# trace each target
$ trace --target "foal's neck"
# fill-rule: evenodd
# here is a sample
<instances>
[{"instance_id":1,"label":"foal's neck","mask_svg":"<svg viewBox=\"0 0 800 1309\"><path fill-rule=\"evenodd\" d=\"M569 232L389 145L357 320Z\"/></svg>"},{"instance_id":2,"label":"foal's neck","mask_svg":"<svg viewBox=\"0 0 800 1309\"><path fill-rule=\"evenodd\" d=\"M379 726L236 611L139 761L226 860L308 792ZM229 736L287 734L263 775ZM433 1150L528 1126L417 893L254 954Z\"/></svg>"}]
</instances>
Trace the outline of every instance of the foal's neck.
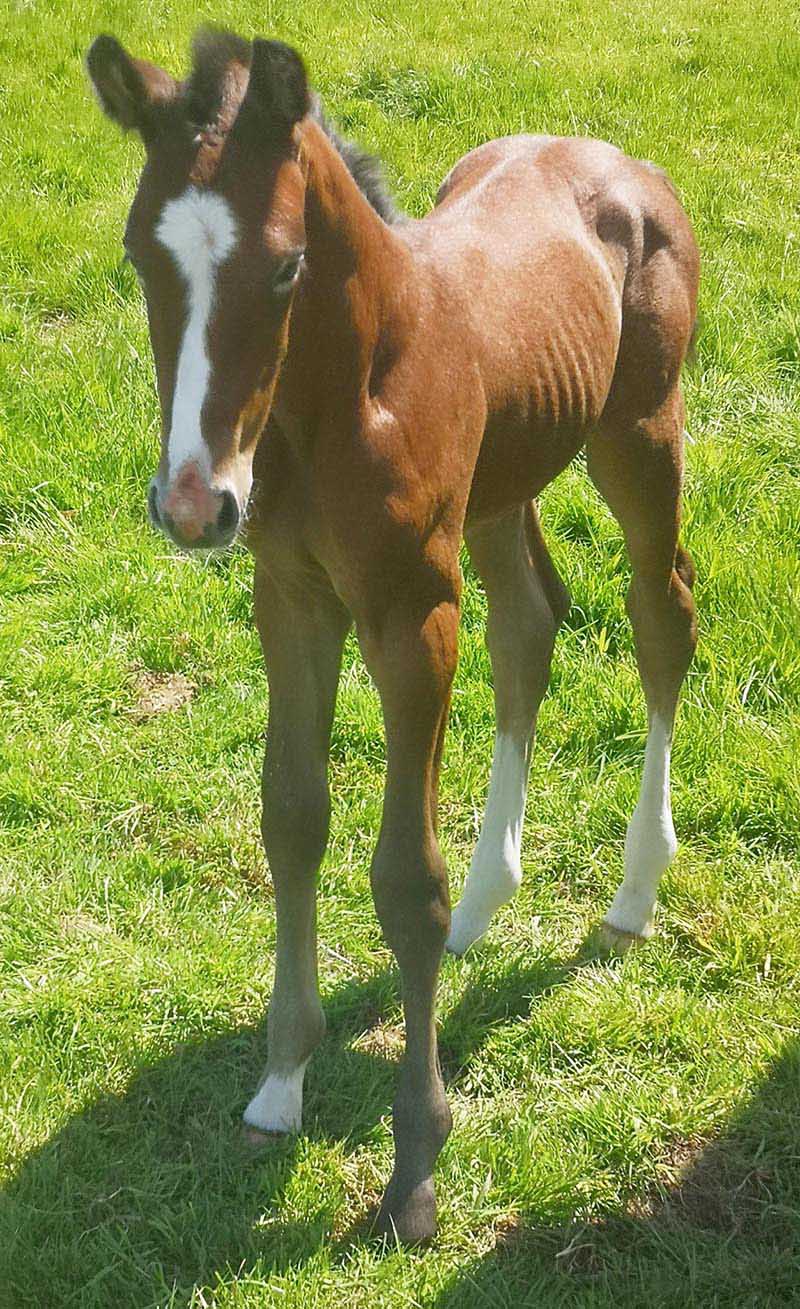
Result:
<instances>
[{"instance_id":1,"label":"foal's neck","mask_svg":"<svg viewBox=\"0 0 800 1309\"><path fill-rule=\"evenodd\" d=\"M385 256L398 244L392 231L378 214L357 184L338 149L314 119L309 119L304 127L301 154L307 169L306 219L309 242L317 244L333 258L349 256L355 260L369 262L376 256Z\"/></svg>"},{"instance_id":2,"label":"foal's neck","mask_svg":"<svg viewBox=\"0 0 800 1309\"><path fill-rule=\"evenodd\" d=\"M304 125L301 155L307 169L306 214L306 277L296 296L290 327L289 344L276 403L276 414L282 423L313 438L320 425L357 420L383 334L396 309L398 292L407 287L411 258L409 250L397 234L379 217L355 182L342 157L319 126L312 119Z\"/></svg>"}]
</instances>

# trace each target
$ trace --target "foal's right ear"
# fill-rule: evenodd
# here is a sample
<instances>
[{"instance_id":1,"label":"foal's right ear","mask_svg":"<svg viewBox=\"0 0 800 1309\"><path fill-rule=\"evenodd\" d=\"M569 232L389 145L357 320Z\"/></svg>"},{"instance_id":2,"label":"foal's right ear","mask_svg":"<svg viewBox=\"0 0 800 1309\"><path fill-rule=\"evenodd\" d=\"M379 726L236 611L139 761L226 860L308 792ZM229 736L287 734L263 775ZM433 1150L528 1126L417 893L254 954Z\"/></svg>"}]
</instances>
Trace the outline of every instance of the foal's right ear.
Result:
<instances>
[{"instance_id":1,"label":"foal's right ear","mask_svg":"<svg viewBox=\"0 0 800 1309\"><path fill-rule=\"evenodd\" d=\"M109 35L100 35L95 39L86 56L86 67L102 109L113 120L125 129L136 128L146 142L154 134L157 111L174 98L178 89L177 83L166 71L145 61L132 59L116 39Z\"/></svg>"},{"instance_id":2,"label":"foal's right ear","mask_svg":"<svg viewBox=\"0 0 800 1309\"><path fill-rule=\"evenodd\" d=\"M253 42L248 88L242 106L245 113L256 113L267 130L276 135L289 134L294 125L310 110L310 95L305 66L297 51L280 41L255 38Z\"/></svg>"}]
</instances>

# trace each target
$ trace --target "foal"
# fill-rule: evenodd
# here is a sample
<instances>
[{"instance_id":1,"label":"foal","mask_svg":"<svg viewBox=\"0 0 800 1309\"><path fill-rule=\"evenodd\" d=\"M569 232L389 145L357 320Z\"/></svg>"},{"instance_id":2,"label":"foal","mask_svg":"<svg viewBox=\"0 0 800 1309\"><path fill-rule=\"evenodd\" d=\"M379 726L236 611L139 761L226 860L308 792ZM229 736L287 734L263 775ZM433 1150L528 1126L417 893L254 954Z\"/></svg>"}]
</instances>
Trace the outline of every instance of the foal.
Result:
<instances>
[{"instance_id":1,"label":"foal","mask_svg":"<svg viewBox=\"0 0 800 1309\"><path fill-rule=\"evenodd\" d=\"M352 622L382 701L387 743L386 802L371 877L377 914L401 970L407 1044L394 1107L395 1166L378 1218L379 1228L417 1242L436 1230L432 1169L452 1124L438 1066L434 1012L436 980L443 948L464 952L519 886L521 836L531 742L555 636L569 600L545 547L533 498L586 446L589 473L622 525L634 573L628 601L649 715L643 782L625 842L625 875L604 922L609 935L623 943L651 934L658 881L676 850L669 791L670 740L678 693L695 645L692 563L678 542L684 412L679 379L695 319L699 259L689 223L665 175L599 141L522 136L490 142L462 158L443 184L433 211L421 222L397 216L364 157L335 138L309 88L299 55L279 43L205 32L195 41L193 70L184 84L100 36L89 51L88 68L104 111L143 138L147 156L124 239L145 291L162 414L162 454L148 497L152 521L182 547L225 546L242 525L253 485L246 540L255 557L255 611L269 678L269 728L263 776L263 836L275 887L278 933L266 1076L245 1112L246 1123L264 1132L299 1130L304 1069L325 1028L316 985L315 880L328 835L327 759L342 647ZM498 725L486 815L461 901L451 919L446 872L436 838L437 782L456 655L462 534L486 591Z\"/></svg>"}]
</instances>

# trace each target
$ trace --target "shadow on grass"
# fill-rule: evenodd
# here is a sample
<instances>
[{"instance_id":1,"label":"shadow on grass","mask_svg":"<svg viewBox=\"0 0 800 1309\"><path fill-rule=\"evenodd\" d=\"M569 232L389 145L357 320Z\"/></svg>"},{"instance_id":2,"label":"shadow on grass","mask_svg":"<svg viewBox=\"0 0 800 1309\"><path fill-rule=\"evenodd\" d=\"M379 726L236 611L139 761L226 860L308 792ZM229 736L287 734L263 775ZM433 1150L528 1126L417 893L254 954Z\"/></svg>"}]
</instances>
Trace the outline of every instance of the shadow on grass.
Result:
<instances>
[{"instance_id":1,"label":"shadow on grass","mask_svg":"<svg viewBox=\"0 0 800 1309\"><path fill-rule=\"evenodd\" d=\"M464 1270L436 1297L431 1309L553 1309L557 1306L615 1306L619 1304L690 1309L769 1309L800 1305L800 1041L792 1039L760 1085L713 1142L676 1141L664 1165L672 1180L630 1199L623 1211L585 1222L573 1219L560 1226L542 1227L533 1214L522 1215L498 1234L495 1250Z\"/></svg>"},{"instance_id":2,"label":"shadow on grass","mask_svg":"<svg viewBox=\"0 0 800 1309\"><path fill-rule=\"evenodd\" d=\"M94 1103L25 1160L0 1196L0 1305L16 1309L68 1306L186 1305L195 1287L214 1286L218 1278L256 1267L261 1278L304 1264L330 1239L342 1201L340 1181L320 1177L319 1143L339 1142L346 1153L377 1139L391 1106L397 1068L378 1053L348 1046L397 1010L397 977L388 969L366 981L345 984L327 1001L328 1033L309 1070L306 1104L307 1134L254 1153L242 1139L240 1115L260 1072L266 1046L265 1026L243 1028L176 1048L169 1056L134 1073L125 1092ZM550 964L515 968L489 980L478 973L441 1029L444 1074L453 1083L493 1026L527 1010L534 995L557 983L569 967ZM307 1159L313 1172L312 1184L296 1176ZM292 1216L287 1222L274 1217L279 1208Z\"/></svg>"},{"instance_id":3,"label":"shadow on grass","mask_svg":"<svg viewBox=\"0 0 800 1309\"><path fill-rule=\"evenodd\" d=\"M303 1266L332 1242L345 1258L353 1236L336 1239L336 1222L344 1204L338 1172L326 1179L323 1145L338 1144L345 1153L379 1142L390 1110L396 1067L362 1040L397 1012L396 976L388 969L364 982L346 983L327 1001L328 1034L310 1069L307 1102L308 1133L255 1154L243 1143L239 1116L260 1071L266 1043L264 1026L243 1028L176 1048L166 1059L135 1072L125 1092L92 1104L22 1163L0 1198L0 1304L5 1309L188 1305L195 1289L253 1271L261 1279ZM431 1302L431 1309L518 1309L567 1305L773 1306L800 1302L800 1045L794 1043L719 1139L710 1145L677 1141L671 1163L682 1174L676 1183L632 1199L625 1211L596 1220L544 1227L533 1212L500 1231L493 1252L466 1268ZM464 994L442 1024L440 1043L446 1080L456 1086L492 1029L525 1014L538 997L564 982L584 960L524 962L498 972L490 955L471 972Z\"/></svg>"}]
</instances>

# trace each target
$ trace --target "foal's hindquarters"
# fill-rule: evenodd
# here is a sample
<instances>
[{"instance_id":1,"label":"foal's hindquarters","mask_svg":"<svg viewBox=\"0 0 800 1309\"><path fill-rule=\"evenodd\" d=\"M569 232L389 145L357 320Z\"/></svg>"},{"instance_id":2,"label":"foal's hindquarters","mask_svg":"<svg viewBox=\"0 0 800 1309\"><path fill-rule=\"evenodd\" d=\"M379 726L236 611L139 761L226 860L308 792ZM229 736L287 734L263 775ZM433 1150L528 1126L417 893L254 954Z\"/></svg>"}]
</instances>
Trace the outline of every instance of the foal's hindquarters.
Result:
<instances>
[{"instance_id":1,"label":"foal's hindquarters","mask_svg":"<svg viewBox=\"0 0 800 1309\"><path fill-rule=\"evenodd\" d=\"M598 143L538 141L536 146L579 175L582 164L592 179L590 215L573 228L573 248L558 270L558 294L539 300L531 351L534 395L527 462L518 457L525 448L525 427L502 433L492 448L489 430L478 463L464 535L488 600L488 642L494 678L497 727L485 817L462 896L453 913L448 949L460 955L486 931L494 911L513 896L521 881L520 853L528 767L537 711L547 683L554 637L570 601L546 548L535 505L514 503L514 488L526 483L535 494L568 462L578 444L585 444L589 474L622 527L633 574L627 602L647 705L649 726L640 796L626 834L624 879L604 918L601 935L616 949L652 935L658 883L677 850L670 803L670 745L678 695L696 642L692 560L678 542L685 431L680 375L696 321L698 254L691 227L667 177L650 164L633 161ZM558 213L558 187L548 176L554 197L540 226L557 220L556 242L574 221L574 212ZM453 172L456 192L473 159L492 162L500 142L469 155ZM598 249L615 291L608 297L594 267ZM591 174L598 157L611 169L601 188ZM615 304L618 316L612 332L607 311ZM511 506L497 512L504 496Z\"/></svg>"}]
</instances>

